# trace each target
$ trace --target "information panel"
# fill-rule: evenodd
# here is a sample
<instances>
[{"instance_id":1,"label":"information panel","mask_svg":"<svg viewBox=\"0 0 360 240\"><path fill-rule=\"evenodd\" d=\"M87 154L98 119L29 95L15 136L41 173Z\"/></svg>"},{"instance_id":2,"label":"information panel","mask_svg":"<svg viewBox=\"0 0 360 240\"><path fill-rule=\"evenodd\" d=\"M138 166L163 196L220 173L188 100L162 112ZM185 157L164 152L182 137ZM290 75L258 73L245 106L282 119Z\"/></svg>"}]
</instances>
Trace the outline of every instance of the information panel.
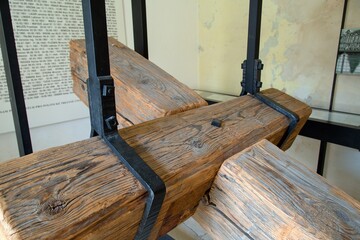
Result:
<instances>
[{"instance_id":1,"label":"information panel","mask_svg":"<svg viewBox=\"0 0 360 240\"><path fill-rule=\"evenodd\" d=\"M39 0L35 1L21 0L10 0L10 6L21 74L30 127L34 127L81 118L88 116L88 109L78 99L73 93L69 59L69 41L72 39L84 38L84 32L81 0ZM0 133L9 132L14 130L10 104L9 101L8 92L2 58L0 53ZM115 0L107 0L106 3L108 27L108 35L117 38L117 30Z\"/></svg>"}]
</instances>

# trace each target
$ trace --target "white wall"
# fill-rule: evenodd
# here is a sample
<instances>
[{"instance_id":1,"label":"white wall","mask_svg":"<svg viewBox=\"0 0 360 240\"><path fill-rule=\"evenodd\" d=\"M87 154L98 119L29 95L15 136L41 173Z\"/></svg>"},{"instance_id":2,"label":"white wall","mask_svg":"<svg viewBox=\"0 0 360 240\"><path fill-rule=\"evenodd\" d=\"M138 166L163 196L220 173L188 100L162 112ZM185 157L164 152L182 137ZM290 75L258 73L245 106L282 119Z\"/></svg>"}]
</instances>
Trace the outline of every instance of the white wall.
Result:
<instances>
[{"instance_id":1,"label":"white wall","mask_svg":"<svg viewBox=\"0 0 360 240\"><path fill-rule=\"evenodd\" d=\"M149 59L179 80L192 88L198 88L198 27L197 23L198 13L198 6L197 1L191 0L159 0L155 1L147 1L148 36L149 50Z\"/></svg>"},{"instance_id":2,"label":"white wall","mask_svg":"<svg viewBox=\"0 0 360 240\"><path fill-rule=\"evenodd\" d=\"M198 88L198 38L198 28L197 24L198 12L198 5L197 1L189 0L159 0L155 1L146 1L147 15L148 41L149 53L149 60L153 62L182 82L192 88ZM124 20L126 41L124 43L133 49L133 40L131 2L130 0L122 0L120 3L124 12L123 16Z\"/></svg>"},{"instance_id":3,"label":"white wall","mask_svg":"<svg viewBox=\"0 0 360 240\"><path fill-rule=\"evenodd\" d=\"M34 152L49 148L66 144L82 140L89 138L90 134L90 121L88 117L81 119L43 126L41 127L32 128L30 134L31 134L32 144ZM16 137L14 132L8 132L0 135L0 162L15 158L19 156L17 146Z\"/></svg>"}]
</instances>

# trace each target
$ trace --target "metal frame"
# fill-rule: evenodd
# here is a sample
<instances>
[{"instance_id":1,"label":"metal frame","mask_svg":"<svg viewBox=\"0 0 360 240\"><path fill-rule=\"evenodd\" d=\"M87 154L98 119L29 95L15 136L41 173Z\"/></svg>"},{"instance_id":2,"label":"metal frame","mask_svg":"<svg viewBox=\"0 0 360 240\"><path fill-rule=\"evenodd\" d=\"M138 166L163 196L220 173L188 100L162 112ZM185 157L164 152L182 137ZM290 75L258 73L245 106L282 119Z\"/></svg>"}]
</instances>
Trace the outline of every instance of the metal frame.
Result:
<instances>
[{"instance_id":1,"label":"metal frame","mask_svg":"<svg viewBox=\"0 0 360 240\"><path fill-rule=\"evenodd\" d=\"M147 239L155 223L162 206L166 191L165 184L161 179L122 138L118 133L117 128L114 87L114 83L110 73L107 31L106 23L105 0L82 0L87 54L88 62L89 78L87 82L91 123L91 136L100 135L118 158L144 186L148 192L148 196L143 216L136 235L134 239Z\"/></svg>"},{"instance_id":2,"label":"metal frame","mask_svg":"<svg viewBox=\"0 0 360 240\"><path fill-rule=\"evenodd\" d=\"M336 86L337 80L336 66L337 62L335 63L334 72L332 85L331 92L330 103L329 107L329 111L333 111L334 98ZM341 36L341 32L344 27L346 15L347 10L348 0L344 0L344 5L342 15L341 28L340 26L339 36L340 36ZM340 42L341 38L339 37L339 43L338 41L337 50L338 48L337 54L339 54L339 50Z\"/></svg>"},{"instance_id":3,"label":"metal frame","mask_svg":"<svg viewBox=\"0 0 360 240\"><path fill-rule=\"evenodd\" d=\"M323 175L324 168L326 155L327 146L327 142L321 140L318 159L317 173L321 175ZM334 98L337 81L336 67L336 63L334 68L334 72L330 98L329 111L333 111ZM348 2L348 0L344 0L344 5L342 15L341 27L340 28L339 36L341 35L341 32L344 27L346 14ZM340 41L341 39L339 38L338 47L339 50Z\"/></svg>"},{"instance_id":4,"label":"metal frame","mask_svg":"<svg viewBox=\"0 0 360 240\"><path fill-rule=\"evenodd\" d=\"M137 52L144 57L148 59L148 46L147 29L146 8L146 4L145 0L132 0L132 12L133 28L134 44L134 48L136 52Z\"/></svg>"},{"instance_id":5,"label":"metal frame","mask_svg":"<svg viewBox=\"0 0 360 240\"><path fill-rule=\"evenodd\" d=\"M261 28L262 2L262 0L250 0L249 11L248 31L247 50L247 59L243 62L242 66L243 72L243 81L241 82L242 90L241 95L245 95L248 93L254 95L260 91L261 85L261 70L263 69L263 65L259 57L260 32Z\"/></svg>"},{"instance_id":6,"label":"metal frame","mask_svg":"<svg viewBox=\"0 0 360 240\"><path fill-rule=\"evenodd\" d=\"M252 95L265 104L284 115L290 119L290 123L288 128L285 134L277 145L281 148L285 144L287 139L288 139L295 128L299 120L298 115L278 103L267 97L259 92L262 85L261 78L261 71L264 66L259 58L259 52L260 34L261 26L262 4L262 0L251 0L249 7L248 39L247 52L247 59L243 62L242 66L243 72L243 78L241 83L242 89L240 96L248 94Z\"/></svg>"},{"instance_id":7,"label":"metal frame","mask_svg":"<svg viewBox=\"0 0 360 240\"><path fill-rule=\"evenodd\" d=\"M303 136L315 139L320 140L320 144L318 158L317 168L317 172L319 175L323 175L327 147L327 143L332 143L360 150L360 126L356 126L331 122L317 119L310 117L307 121L304 126L301 130L299 134ZM209 100L205 98L205 99L209 105L218 103L220 101ZM216 94L225 95L218 93Z\"/></svg>"},{"instance_id":8,"label":"metal frame","mask_svg":"<svg viewBox=\"0 0 360 240\"><path fill-rule=\"evenodd\" d=\"M159 177L118 134L117 127L114 90L114 83L110 73L110 69L107 36L105 5L105 0L82 0L83 4L85 34L89 73L88 88L89 104L91 120L91 136L100 135L123 164L128 168L147 190L149 194L141 223L140 223L135 239L146 239L151 232L161 208L166 192L165 184ZM0 41L16 133L20 156L32 153L31 140L18 61L9 5L9 0L1 0L0 5ZM295 127L298 120L297 115L258 92L261 87L261 72L263 65L259 57L259 48L261 21L262 0L251 0L249 14L248 45L247 60L242 64L243 72L242 90L241 95L252 94L261 101L288 117L291 121L289 128L279 144L282 145ZM321 140L317 173L322 174L324 167L327 142L360 149L360 128L351 126L336 124L318 120L310 119L301 131L301 135ZM148 59L148 48L146 18L146 0L132 0L133 26L135 51ZM334 90L336 82L334 77L330 107L332 112ZM345 0L343 18L346 12L347 0ZM171 238L164 235L164 239Z\"/></svg>"},{"instance_id":9,"label":"metal frame","mask_svg":"<svg viewBox=\"0 0 360 240\"><path fill-rule=\"evenodd\" d=\"M316 119L310 118L305 124L301 131L300 130L300 135L320 140L324 142L328 142L348 147L360 150L360 126L355 126L344 124L336 123L332 123L327 121Z\"/></svg>"},{"instance_id":10,"label":"metal frame","mask_svg":"<svg viewBox=\"0 0 360 240\"><path fill-rule=\"evenodd\" d=\"M304 136L320 140L319 154L318 156L317 173L323 176L324 169L328 142L360 150L360 126L355 126L344 124L336 123L332 123L327 121L316 119L310 119L305 123L299 134Z\"/></svg>"},{"instance_id":11,"label":"metal frame","mask_svg":"<svg viewBox=\"0 0 360 240\"><path fill-rule=\"evenodd\" d=\"M9 4L9 0L0 0L0 42L3 59L9 94L15 130L19 153L20 157L32 153L32 146L27 115L20 72L13 29Z\"/></svg>"}]
</instances>

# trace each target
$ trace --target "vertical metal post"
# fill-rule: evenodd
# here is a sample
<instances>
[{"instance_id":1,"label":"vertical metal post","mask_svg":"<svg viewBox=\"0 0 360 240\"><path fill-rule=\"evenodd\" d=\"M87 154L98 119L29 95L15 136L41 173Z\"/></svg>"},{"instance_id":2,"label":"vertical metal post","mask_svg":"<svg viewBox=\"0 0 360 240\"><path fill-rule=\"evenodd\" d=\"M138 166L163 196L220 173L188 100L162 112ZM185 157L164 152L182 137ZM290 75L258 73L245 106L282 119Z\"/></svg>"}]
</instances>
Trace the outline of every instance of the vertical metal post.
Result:
<instances>
[{"instance_id":1,"label":"vertical metal post","mask_svg":"<svg viewBox=\"0 0 360 240\"><path fill-rule=\"evenodd\" d=\"M331 91L331 95L330 99L329 110L330 112L333 111L334 98L336 86L337 80L336 66L337 62L336 62L334 70L333 81ZM343 30L345 22L346 14L347 10L348 0L344 0L344 3L342 17L341 25L339 35L340 36L341 36L342 28ZM340 38L339 36L338 48L337 56L339 54Z\"/></svg>"},{"instance_id":2,"label":"vertical metal post","mask_svg":"<svg viewBox=\"0 0 360 240\"><path fill-rule=\"evenodd\" d=\"M320 143L319 154L318 159L317 172L319 175L323 176L325 162L327 147L327 142L325 141L321 141Z\"/></svg>"},{"instance_id":3,"label":"vertical metal post","mask_svg":"<svg viewBox=\"0 0 360 240\"><path fill-rule=\"evenodd\" d=\"M260 33L261 29L262 1L263 0L250 0L249 9L248 35L247 50L247 59L243 62L241 66L243 70L243 79L241 83L242 89L240 96L248 94L248 93L254 96L263 103L267 105L277 111L289 118L291 121L287 130L280 142L279 141L278 145L281 149L293 131L296 127L299 120L299 116L290 110L258 92L262 86L261 77L261 71L263 68L262 62L259 58Z\"/></svg>"},{"instance_id":4,"label":"vertical metal post","mask_svg":"<svg viewBox=\"0 0 360 240\"><path fill-rule=\"evenodd\" d=\"M260 72L262 68L262 64L259 60L259 54L260 34L261 26L262 4L262 0L250 0L249 13L248 33L247 50L247 58L242 67L245 69L244 78L245 76L245 81L242 83L243 89L242 95L249 93L254 95L257 91L258 92L261 86L260 79Z\"/></svg>"},{"instance_id":5,"label":"vertical metal post","mask_svg":"<svg viewBox=\"0 0 360 240\"><path fill-rule=\"evenodd\" d=\"M30 134L23 91L18 61L15 41L11 17L9 2L8 0L0 0L0 41L4 65L10 99L12 112L15 128L19 152L20 156L32 153L32 147Z\"/></svg>"},{"instance_id":6,"label":"vertical metal post","mask_svg":"<svg viewBox=\"0 0 360 240\"><path fill-rule=\"evenodd\" d=\"M113 131L117 130L116 114L113 79L110 75L110 69L108 43L106 19L105 0L83 0L83 12L86 43L86 49L87 53L89 78L87 82L88 86L89 108L90 110L91 124L92 129L91 136L100 135L104 137L105 132Z\"/></svg>"},{"instance_id":7,"label":"vertical metal post","mask_svg":"<svg viewBox=\"0 0 360 240\"><path fill-rule=\"evenodd\" d=\"M117 128L114 87L114 82L110 74L110 70L108 46L105 4L105 0L82 0L87 54L89 75L88 86L89 103L92 131L92 135L100 135L113 152L118 158L142 184L148 192L148 196L145 207L142 219L135 237L135 239L147 239L151 232L161 209L166 192L166 187L163 181L121 137L118 133Z\"/></svg>"},{"instance_id":8,"label":"vertical metal post","mask_svg":"<svg viewBox=\"0 0 360 240\"><path fill-rule=\"evenodd\" d=\"M147 29L146 8L146 4L145 0L132 0L132 11L133 25L134 45L135 51L142 55L144 57L148 59L148 46Z\"/></svg>"},{"instance_id":9,"label":"vertical metal post","mask_svg":"<svg viewBox=\"0 0 360 240\"><path fill-rule=\"evenodd\" d=\"M321 141L319 152L318 160L317 173L322 176L323 174L324 169L325 161L327 146L327 142L325 141ZM336 85L337 85L337 79L336 66L335 64L333 79L331 91L330 101L329 108L329 112L332 112L333 110L334 101ZM344 0L344 4L343 8L341 25L339 35L340 37L341 35L342 30L344 27L345 21L348 3L348 0ZM339 36L338 48L338 56L339 52L340 40L341 40Z\"/></svg>"}]
</instances>

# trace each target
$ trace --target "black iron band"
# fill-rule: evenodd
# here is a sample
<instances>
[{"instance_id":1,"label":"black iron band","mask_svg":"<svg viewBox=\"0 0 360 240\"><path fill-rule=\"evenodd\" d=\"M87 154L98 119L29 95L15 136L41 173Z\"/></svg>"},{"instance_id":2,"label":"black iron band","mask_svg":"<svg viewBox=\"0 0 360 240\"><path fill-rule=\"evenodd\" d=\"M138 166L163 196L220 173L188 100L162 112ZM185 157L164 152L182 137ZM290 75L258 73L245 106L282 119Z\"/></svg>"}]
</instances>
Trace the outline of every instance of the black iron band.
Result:
<instances>
[{"instance_id":1,"label":"black iron band","mask_svg":"<svg viewBox=\"0 0 360 240\"><path fill-rule=\"evenodd\" d=\"M115 99L114 88L114 82L110 74L110 70L105 5L105 0L82 0L87 54L89 75L88 83L88 90L91 125L91 136L99 135L106 143L118 158L140 182L144 186L148 193L148 197L146 203L142 219L139 226L135 239L147 239L151 232L161 209L166 192L166 187L162 180L125 141L119 134L117 128Z\"/></svg>"},{"instance_id":2,"label":"black iron band","mask_svg":"<svg viewBox=\"0 0 360 240\"><path fill-rule=\"evenodd\" d=\"M242 64L243 73L241 85L242 89L240 96L248 94L252 95L262 102L290 119L290 123L288 128L284 135L278 144L278 147L282 148L296 127L299 120L299 116L290 110L269 98L259 92L262 86L261 77L261 71L264 66L262 62L259 58L259 46L260 40L261 20L262 4L262 0L251 0L249 7L249 18L248 35L247 58Z\"/></svg>"}]
</instances>

